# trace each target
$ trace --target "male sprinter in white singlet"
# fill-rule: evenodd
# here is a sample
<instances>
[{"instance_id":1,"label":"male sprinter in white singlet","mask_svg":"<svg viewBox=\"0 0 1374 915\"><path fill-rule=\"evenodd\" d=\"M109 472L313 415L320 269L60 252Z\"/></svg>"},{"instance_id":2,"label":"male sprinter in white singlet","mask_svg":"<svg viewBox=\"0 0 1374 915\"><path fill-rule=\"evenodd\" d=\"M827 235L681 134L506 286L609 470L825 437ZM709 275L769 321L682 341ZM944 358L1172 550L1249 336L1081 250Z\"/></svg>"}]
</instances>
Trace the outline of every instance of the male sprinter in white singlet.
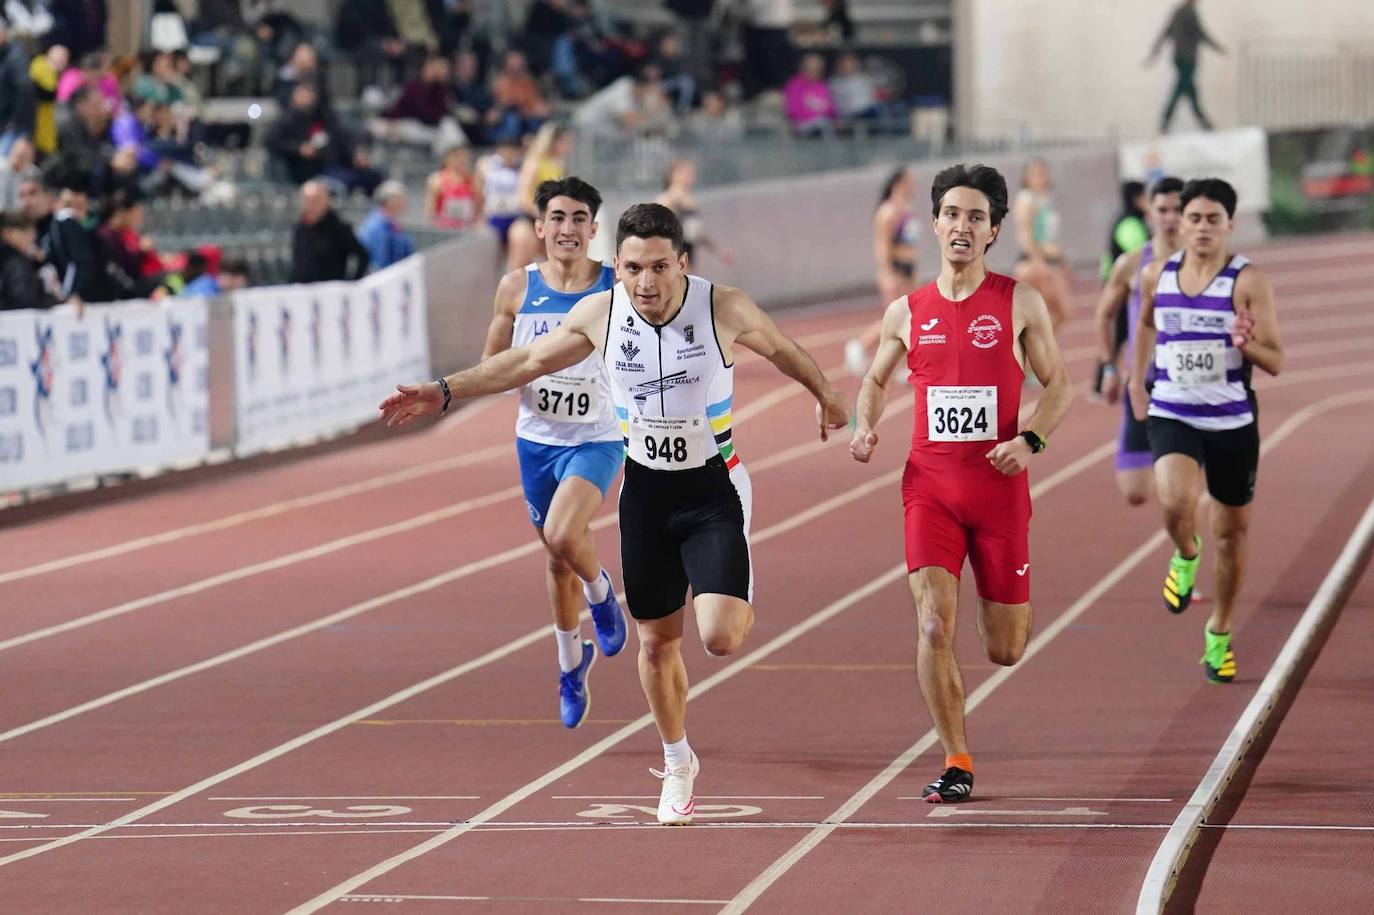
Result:
<instances>
[{"instance_id":1,"label":"male sprinter in white singlet","mask_svg":"<svg viewBox=\"0 0 1374 915\"><path fill-rule=\"evenodd\" d=\"M587 676L597 655L594 644L581 638L580 612L588 605L602 653L615 656L626 642L627 626L607 573L601 568L590 524L623 462L622 445L606 370L599 360L590 357L577 364L530 381L521 389L516 435L522 485L529 515L548 551L548 591L553 608L560 672L560 714L563 725L573 729L584 721L591 705ZM582 297L609 289L614 283L614 269L586 256L587 246L596 233L600 194L586 182L573 177L541 183L534 196L539 215L534 229L546 246L548 261L508 273L499 284L483 356L486 360L514 346L524 346L556 331Z\"/></svg>"},{"instance_id":2,"label":"male sprinter in white singlet","mask_svg":"<svg viewBox=\"0 0 1374 915\"><path fill-rule=\"evenodd\" d=\"M501 354L468 371L420 385L404 386L380 405L383 420L392 426L444 410L450 399L472 397L510 389L600 353L609 371L627 457L620 504L622 562L629 608L638 623L640 679L664 744L665 767L657 818L663 824L689 824L694 812L693 784L701 765L687 742L685 723L688 681L681 653L686 593L690 585L701 638L709 654L725 657L739 648L754 622L748 531L751 495L748 478L731 444L734 348L751 348L808 389L818 399L821 437L848 424L848 405L802 348L783 334L746 293L687 275L681 224L669 209L655 203L630 206L618 224L616 267L620 282L612 292L591 295L577 304L560 327L527 346Z\"/></svg>"},{"instance_id":3,"label":"male sprinter in white singlet","mask_svg":"<svg viewBox=\"0 0 1374 915\"><path fill-rule=\"evenodd\" d=\"M1141 276L1141 304L1129 385L1130 403L1138 420L1147 421L1159 498L1167 531L1176 546L1162 592L1166 608L1176 614L1186 610L1192 598L1202 543L1196 509L1204 483L1212 499L1211 528L1216 542L1215 605L1206 626L1203 665L1211 682L1231 683L1237 670L1230 637L1231 615L1242 584L1247 557L1246 540L1260 452L1256 397L1250 383L1253 365L1277 376L1285 362L1272 288L1265 275L1227 247L1237 201L1236 191L1222 179L1190 180L1181 191L1183 249L1166 259L1155 260ZM1147 394L1144 375L1153 360L1154 386Z\"/></svg>"}]
</instances>

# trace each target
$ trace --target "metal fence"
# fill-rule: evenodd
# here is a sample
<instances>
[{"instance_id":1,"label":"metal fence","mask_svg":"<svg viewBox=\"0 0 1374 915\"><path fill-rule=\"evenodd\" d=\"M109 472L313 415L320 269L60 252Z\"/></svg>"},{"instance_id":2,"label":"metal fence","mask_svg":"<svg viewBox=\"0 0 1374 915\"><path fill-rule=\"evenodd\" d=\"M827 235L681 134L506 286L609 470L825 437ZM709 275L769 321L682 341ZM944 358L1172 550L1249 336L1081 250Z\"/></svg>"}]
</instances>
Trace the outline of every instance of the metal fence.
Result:
<instances>
[{"instance_id":1,"label":"metal fence","mask_svg":"<svg viewBox=\"0 0 1374 915\"><path fill-rule=\"evenodd\" d=\"M1370 121L1374 117L1374 45L1286 45L1252 44L1242 47L1239 108L1240 122L1272 129L1288 129Z\"/></svg>"}]
</instances>

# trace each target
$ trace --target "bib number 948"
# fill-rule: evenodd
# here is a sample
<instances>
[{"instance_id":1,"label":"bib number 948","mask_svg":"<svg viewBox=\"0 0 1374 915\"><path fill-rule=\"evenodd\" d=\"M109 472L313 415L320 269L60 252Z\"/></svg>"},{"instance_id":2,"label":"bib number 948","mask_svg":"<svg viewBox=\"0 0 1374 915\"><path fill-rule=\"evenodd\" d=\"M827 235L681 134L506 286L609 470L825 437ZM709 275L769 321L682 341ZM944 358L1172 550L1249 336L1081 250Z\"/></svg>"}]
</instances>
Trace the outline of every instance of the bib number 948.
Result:
<instances>
[{"instance_id":1,"label":"bib number 948","mask_svg":"<svg viewBox=\"0 0 1374 915\"><path fill-rule=\"evenodd\" d=\"M630 458L640 465L659 470L680 471L704 466L708 456L706 443L710 428L706 416L674 417L658 417L631 415L628 425L628 445Z\"/></svg>"},{"instance_id":2,"label":"bib number 948","mask_svg":"<svg viewBox=\"0 0 1374 915\"><path fill-rule=\"evenodd\" d=\"M687 440L682 437L663 436L660 440L651 435L646 435L643 442L646 454L651 461L661 461L668 463L685 464L688 456L687 445Z\"/></svg>"}]
</instances>

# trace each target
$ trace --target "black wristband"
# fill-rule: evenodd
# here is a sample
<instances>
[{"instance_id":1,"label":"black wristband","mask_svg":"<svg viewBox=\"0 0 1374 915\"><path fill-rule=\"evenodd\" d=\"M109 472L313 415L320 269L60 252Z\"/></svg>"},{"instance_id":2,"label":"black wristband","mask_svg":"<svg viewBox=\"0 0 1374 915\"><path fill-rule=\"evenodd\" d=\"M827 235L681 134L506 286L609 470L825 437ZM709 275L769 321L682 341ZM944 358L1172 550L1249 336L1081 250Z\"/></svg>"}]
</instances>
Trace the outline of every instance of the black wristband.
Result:
<instances>
[{"instance_id":1,"label":"black wristband","mask_svg":"<svg viewBox=\"0 0 1374 915\"><path fill-rule=\"evenodd\" d=\"M451 390L445 378L441 376L436 380L440 387L444 398L441 413L446 413L450 405L452 398Z\"/></svg>"},{"instance_id":2,"label":"black wristband","mask_svg":"<svg viewBox=\"0 0 1374 915\"><path fill-rule=\"evenodd\" d=\"M1046 441L1033 431L1027 430L1020 433L1020 437L1028 444L1033 454L1038 454L1045 450L1046 446Z\"/></svg>"}]
</instances>

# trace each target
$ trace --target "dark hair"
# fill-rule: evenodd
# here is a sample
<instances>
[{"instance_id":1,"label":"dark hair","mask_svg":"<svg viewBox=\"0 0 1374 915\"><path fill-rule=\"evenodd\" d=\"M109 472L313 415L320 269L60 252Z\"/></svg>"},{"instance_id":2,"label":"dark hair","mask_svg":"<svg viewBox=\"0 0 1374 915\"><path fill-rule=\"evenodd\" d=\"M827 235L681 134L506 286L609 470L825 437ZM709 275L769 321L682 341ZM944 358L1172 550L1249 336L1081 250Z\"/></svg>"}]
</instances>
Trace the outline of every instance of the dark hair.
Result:
<instances>
[{"instance_id":1,"label":"dark hair","mask_svg":"<svg viewBox=\"0 0 1374 915\"><path fill-rule=\"evenodd\" d=\"M943 198L952 188L967 187L983 193L988 199L990 207L989 217L993 227L1000 226L1008 211L1008 191L1005 178L994 168L982 164L970 166L962 163L944 169L937 174L932 185L932 217L938 217Z\"/></svg>"},{"instance_id":2,"label":"dark hair","mask_svg":"<svg viewBox=\"0 0 1374 915\"><path fill-rule=\"evenodd\" d=\"M903 177L909 174L909 169L905 166L901 166L892 172L884 183L878 203L880 205L888 199L896 185L901 181Z\"/></svg>"},{"instance_id":3,"label":"dark hair","mask_svg":"<svg viewBox=\"0 0 1374 915\"><path fill-rule=\"evenodd\" d=\"M193 250L186 253L186 261L182 271L182 276L185 281L189 282L205 274L209 264L207 257L200 251Z\"/></svg>"},{"instance_id":4,"label":"dark hair","mask_svg":"<svg viewBox=\"0 0 1374 915\"><path fill-rule=\"evenodd\" d=\"M240 275L246 278L250 275L247 260L241 257L234 257L225 259L221 262L220 271L221 275L225 274Z\"/></svg>"},{"instance_id":5,"label":"dark hair","mask_svg":"<svg viewBox=\"0 0 1374 915\"><path fill-rule=\"evenodd\" d=\"M69 95L68 102L73 108L82 103L95 92L94 88L88 83L82 83Z\"/></svg>"},{"instance_id":6,"label":"dark hair","mask_svg":"<svg viewBox=\"0 0 1374 915\"><path fill-rule=\"evenodd\" d=\"M0 211L0 230L13 229L30 229L34 227L34 222L25 214L19 211Z\"/></svg>"},{"instance_id":7,"label":"dark hair","mask_svg":"<svg viewBox=\"0 0 1374 915\"><path fill-rule=\"evenodd\" d=\"M620 218L617 229L616 246L617 253L626 239L632 237L644 239L655 238L663 238L669 241L675 253L682 254L685 249L682 225L677 216L667 207L654 203L643 203L630 206Z\"/></svg>"},{"instance_id":8,"label":"dark hair","mask_svg":"<svg viewBox=\"0 0 1374 915\"><path fill-rule=\"evenodd\" d=\"M1179 178L1172 176L1166 176L1157 180L1150 188L1150 197L1166 194L1175 193L1182 193L1185 187L1185 183Z\"/></svg>"},{"instance_id":9,"label":"dark hair","mask_svg":"<svg viewBox=\"0 0 1374 915\"><path fill-rule=\"evenodd\" d=\"M1135 202L1136 198L1146 191L1146 186L1144 183L1136 180L1129 180L1122 183L1120 189L1123 209L1132 212L1137 212L1137 208Z\"/></svg>"},{"instance_id":10,"label":"dark hair","mask_svg":"<svg viewBox=\"0 0 1374 915\"><path fill-rule=\"evenodd\" d=\"M592 186L578 177L570 176L561 179L544 181L535 189L534 202L541 219L544 215L551 201L556 197L565 196L587 205L594 219L602 203L602 195Z\"/></svg>"},{"instance_id":11,"label":"dark hair","mask_svg":"<svg viewBox=\"0 0 1374 915\"><path fill-rule=\"evenodd\" d=\"M1221 179L1213 178L1190 180L1181 190L1181 202L1184 209L1193 199L1202 198L1221 204L1227 212L1228 218L1234 218L1238 195L1232 185Z\"/></svg>"}]
</instances>

